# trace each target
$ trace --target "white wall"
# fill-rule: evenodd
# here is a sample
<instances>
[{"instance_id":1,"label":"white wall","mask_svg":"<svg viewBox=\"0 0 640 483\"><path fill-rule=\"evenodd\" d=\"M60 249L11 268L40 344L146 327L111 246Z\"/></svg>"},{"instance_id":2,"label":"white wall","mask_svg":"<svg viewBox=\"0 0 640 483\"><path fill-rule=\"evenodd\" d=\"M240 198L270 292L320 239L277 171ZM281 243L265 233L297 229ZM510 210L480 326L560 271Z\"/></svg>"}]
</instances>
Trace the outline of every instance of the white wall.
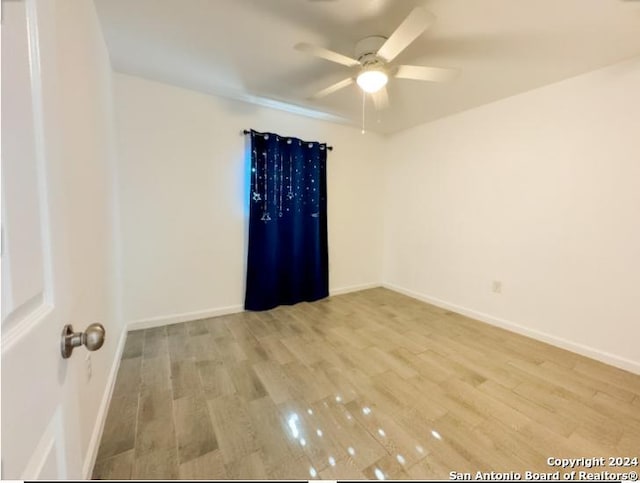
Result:
<instances>
[{"instance_id":1,"label":"white wall","mask_svg":"<svg viewBox=\"0 0 640 483\"><path fill-rule=\"evenodd\" d=\"M248 176L243 129L253 128L327 143L335 147L328 157L330 288L334 291L380 284L382 251L380 138L372 134L363 135L353 128L207 95L122 74L116 74L116 104L119 147L119 193L121 208L123 256L124 313L128 322L138 322L137 326L197 318L241 309L244 297L248 195Z\"/></svg>"},{"instance_id":2,"label":"white wall","mask_svg":"<svg viewBox=\"0 0 640 483\"><path fill-rule=\"evenodd\" d=\"M629 61L408 130L389 139L386 163L384 281L389 286L485 320L532 335L640 373L640 133L640 58ZM502 294L492 293L492 280L502 281Z\"/></svg>"}]
</instances>

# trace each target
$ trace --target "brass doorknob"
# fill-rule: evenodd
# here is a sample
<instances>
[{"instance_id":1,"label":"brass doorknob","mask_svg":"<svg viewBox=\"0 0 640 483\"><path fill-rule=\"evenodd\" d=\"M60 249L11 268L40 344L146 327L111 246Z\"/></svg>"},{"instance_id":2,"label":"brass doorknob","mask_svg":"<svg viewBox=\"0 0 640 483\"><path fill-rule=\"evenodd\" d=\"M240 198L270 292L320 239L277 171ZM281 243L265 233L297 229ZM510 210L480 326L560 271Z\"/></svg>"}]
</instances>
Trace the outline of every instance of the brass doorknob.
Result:
<instances>
[{"instance_id":1,"label":"brass doorknob","mask_svg":"<svg viewBox=\"0 0 640 483\"><path fill-rule=\"evenodd\" d=\"M74 348L83 345L90 351L94 351L100 349L104 343L106 332L102 324L94 323L89 325L84 332L73 332L73 328L71 324L65 325L62 332L61 347L61 353L63 358L65 359L70 357Z\"/></svg>"}]
</instances>

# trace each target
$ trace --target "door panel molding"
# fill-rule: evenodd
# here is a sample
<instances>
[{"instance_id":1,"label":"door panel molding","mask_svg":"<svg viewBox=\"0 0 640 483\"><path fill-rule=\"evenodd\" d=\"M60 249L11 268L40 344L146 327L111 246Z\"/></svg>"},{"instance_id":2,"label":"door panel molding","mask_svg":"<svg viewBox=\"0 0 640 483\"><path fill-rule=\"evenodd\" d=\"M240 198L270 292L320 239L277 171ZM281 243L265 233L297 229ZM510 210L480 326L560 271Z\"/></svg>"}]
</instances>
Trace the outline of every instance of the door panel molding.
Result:
<instances>
[{"instance_id":1,"label":"door panel molding","mask_svg":"<svg viewBox=\"0 0 640 483\"><path fill-rule=\"evenodd\" d=\"M64 427L62 419L62 411L60 406L58 406L43 435L38 443L21 476L22 480L59 479L67 479L67 471L64 450Z\"/></svg>"},{"instance_id":2,"label":"door panel molding","mask_svg":"<svg viewBox=\"0 0 640 483\"><path fill-rule=\"evenodd\" d=\"M3 355L14 347L20 340L28 335L34 327L45 321L53 311L54 307L52 304L38 303L36 307L28 311L28 313L21 317L14 326L7 330L3 330L2 339L2 353Z\"/></svg>"},{"instance_id":3,"label":"door panel molding","mask_svg":"<svg viewBox=\"0 0 640 483\"><path fill-rule=\"evenodd\" d=\"M3 218L8 225L3 227L3 290L7 290L8 296L2 298L9 307L7 313L3 313L2 326L3 330L2 345L2 354L11 349L21 338L25 336L51 313L55 306L50 215L48 201L43 101L42 94L40 40L37 0L26 0L18 2L4 8L23 8L25 26L29 74L29 83L28 96L31 102L31 118L34 152L34 179L29 180L37 195L37 208L33 208L33 216L37 212L40 245L33 248L34 257L40 266L38 270L42 280L42 285L37 287L31 295L23 297L15 307L12 286L11 268L15 268L11 262L11 241L6 231L11 229L11 216L7 217L8 205L5 198L5 190L3 190ZM7 13L3 12L6 20Z\"/></svg>"},{"instance_id":4,"label":"door panel molding","mask_svg":"<svg viewBox=\"0 0 640 483\"><path fill-rule=\"evenodd\" d=\"M51 219L49 205L46 162L42 88L40 42L40 33L36 0L26 0L27 25L29 45L34 124L34 135L35 139L39 200L41 219L41 231L42 243L44 288L43 293L43 304L55 305L54 298L53 256L52 252Z\"/></svg>"}]
</instances>

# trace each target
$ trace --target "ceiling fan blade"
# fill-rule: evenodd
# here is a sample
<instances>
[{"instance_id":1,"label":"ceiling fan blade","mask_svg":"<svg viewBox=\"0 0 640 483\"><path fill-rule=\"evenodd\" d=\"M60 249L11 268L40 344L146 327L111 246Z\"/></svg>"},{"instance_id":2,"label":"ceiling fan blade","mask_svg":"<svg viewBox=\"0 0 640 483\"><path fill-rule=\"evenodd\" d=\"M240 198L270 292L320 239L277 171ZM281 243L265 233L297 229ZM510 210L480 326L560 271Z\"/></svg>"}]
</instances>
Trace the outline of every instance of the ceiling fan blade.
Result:
<instances>
[{"instance_id":1,"label":"ceiling fan blade","mask_svg":"<svg viewBox=\"0 0 640 483\"><path fill-rule=\"evenodd\" d=\"M395 75L396 78L400 78L418 80L437 82L446 82L451 80L458 75L459 71L456 69L422 66L406 65L400 65Z\"/></svg>"},{"instance_id":2,"label":"ceiling fan blade","mask_svg":"<svg viewBox=\"0 0 640 483\"><path fill-rule=\"evenodd\" d=\"M321 90L309 97L310 100L318 99L326 96L341 89L350 85L355 82L353 78L347 78L328 87Z\"/></svg>"},{"instance_id":3,"label":"ceiling fan blade","mask_svg":"<svg viewBox=\"0 0 640 483\"><path fill-rule=\"evenodd\" d=\"M378 51L377 55L389 62L391 61L431 25L435 21L435 16L425 9L421 7L417 7L410 13L400 25L386 41Z\"/></svg>"},{"instance_id":4,"label":"ceiling fan blade","mask_svg":"<svg viewBox=\"0 0 640 483\"><path fill-rule=\"evenodd\" d=\"M298 43L293 47L297 50L306 53L337 63L351 67L352 66L358 66L361 64L356 60L333 51L306 43Z\"/></svg>"},{"instance_id":5,"label":"ceiling fan blade","mask_svg":"<svg viewBox=\"0 0 640 483\"><path fill-rule=\"evenodd\" d=\"M388 92L385 86L379 90L371 94L373 101L376 110L381 110L385 109L389 107L389 101Z\"/></svg>"}]
</instances>

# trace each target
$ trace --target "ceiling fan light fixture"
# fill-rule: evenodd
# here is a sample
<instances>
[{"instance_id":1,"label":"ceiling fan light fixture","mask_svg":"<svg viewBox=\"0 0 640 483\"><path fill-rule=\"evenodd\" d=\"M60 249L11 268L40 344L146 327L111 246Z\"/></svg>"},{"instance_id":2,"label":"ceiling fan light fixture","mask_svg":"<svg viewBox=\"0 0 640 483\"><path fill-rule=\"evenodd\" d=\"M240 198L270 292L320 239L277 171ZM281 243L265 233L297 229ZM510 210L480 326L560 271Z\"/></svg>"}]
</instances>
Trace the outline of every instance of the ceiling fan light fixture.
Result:
<instances>
[{"instance_id":1,"label":"ceiling fan light fixture","mask_svg":"<svg viewBox=\"0 0 640 483\"><path fill-rule=\"evenodd\" d=\"M388 81L388 76L382 69L371 69L369 70L365 70L359 74L356 80L361 89L368 93L375 93L384 87Z\"/></svg>"}]
</instances>

